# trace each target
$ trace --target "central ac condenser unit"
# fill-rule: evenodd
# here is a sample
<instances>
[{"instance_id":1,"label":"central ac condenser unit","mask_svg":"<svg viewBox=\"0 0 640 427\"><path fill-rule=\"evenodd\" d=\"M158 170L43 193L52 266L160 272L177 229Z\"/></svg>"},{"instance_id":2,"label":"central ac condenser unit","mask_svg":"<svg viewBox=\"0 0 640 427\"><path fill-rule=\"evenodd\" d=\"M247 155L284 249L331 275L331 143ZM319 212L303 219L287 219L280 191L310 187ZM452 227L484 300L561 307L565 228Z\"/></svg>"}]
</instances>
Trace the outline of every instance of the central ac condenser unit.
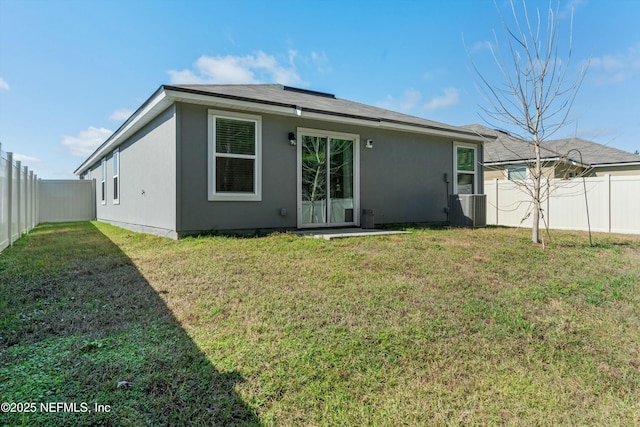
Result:
<instances>
[{"instance_id":1,"label":"central ac condenser unit","mask_svg":"<svg viewBox=\"0 0 640 427\"><path fill-rule=\"evenodd\" d=\"M450 225L460 227L486 227L486 195L482 194L455 194L450 196L449 203Z\"/></svg>"}]
</instances>

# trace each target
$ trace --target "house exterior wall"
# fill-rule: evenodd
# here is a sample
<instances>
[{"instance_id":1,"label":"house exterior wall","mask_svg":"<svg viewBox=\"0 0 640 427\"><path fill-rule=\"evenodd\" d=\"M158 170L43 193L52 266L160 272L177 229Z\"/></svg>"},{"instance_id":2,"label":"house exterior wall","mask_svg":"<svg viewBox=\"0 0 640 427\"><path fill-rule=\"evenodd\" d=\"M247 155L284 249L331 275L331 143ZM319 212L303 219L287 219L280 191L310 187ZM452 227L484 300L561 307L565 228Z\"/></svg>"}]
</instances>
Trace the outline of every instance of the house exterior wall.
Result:
<instances>
[{"instance_id":1,"label":"house exterior wall","mask_svg":"<svg viewBox=\"0 0 640 427\"><path fill-rule=\"evenodd\" d=\"M603 176L607 175L616 176L636 176L640 175L640 165L633 165L631 166L601 166L594 168L593 172L595 176Z\"/></svg>"},{"instance_id":2,"label":"house exterior wall","mask_svg":"<svg viewBox=\"0 0 640 427\"><path fill-rule=\"evenodd\" d=\"M107 222L136 231L142 231L175 238L176 212L176 121L175 106L171 106L157 117L137 132L119 147L120 173L119 204L114 203L113 182L113 152L106 155L106 204L101 202L101 162L95 163L86 178L96 179L96 214L98 220Z\"/></svg>"},{"instance_id":3,"label":"house exterior wall","mask_svg":"<svg viewBox=\"0 0 640 427\"><path fill-rule=\"evenodd\" d=\"M581 176L593 176L593 172L587 168L582 167L577 165L569 165L565 163L559 163L555 165L555 170L553 178L562 179L568 179L572 177Z\"/></svg>"},{"instance_id":4,"label":"house exterior wall","mask_svg":"<svg viewBox=\"0 0 640 427\"><path fill-rule=\"evenodd\" d=\"M453 150L454 139L381 129L365 126L306 119L302 117L262 114L262 201L208 201L207 178L208 163L207 130L208 107L194 104L176 103L177 147L177 231L179 235L211 230L291 229L297 227L297 147L290 145L287 136L289 132L297 132L298 127L360 135L360 208L374 210L376 224L413 222L420 223L443 223L447 221L446 211L448 196L453 190ZM483 192L482 174L477 173L478 194ZM482 146L477 144L478 161L482 163ZM371 150L364 147L367 139L375 141ZM444 174L448 174L449 184L444 181ZM467 142L456 138L455 142Z\"/></svg>"},{"instance_id":5,"label":"house exterior wall","mask_svg":"<svg viewBox=\"0 0 640 427\"><path fill-rule=\"evenodd\" d=\"M484 173L484 181L488 181L496 179L506 179L505 173L504 166L485 166Z\"/></svg>"},{"instance_id":6,"label":"house exterior wall","mask_svg":"<svg viewBox=\"0 0 640 427\"><path fill-rule=\"evenodd\" d=\"M448 195L453 192L454 170L454 140L415 134L371 129L366 134L365 139L369 138L374 140L374 148L361 151L361 205L363 209L374 209L376 224L393 223L445 223L447 219ZM482 193L482 177L477 174L478 186L478 193ZM476 153L481 157L481 148ZM445 173L450 183L445 182Z\"/></svg>"},{"instance_id":7,"label":"house exterior wall","mask_svg":"<svg viewBox=\"0 0 640 427\"><path fill-rule=\"evenodd\" d=\"M564 179L567 171L573 172L574 176L584 174L585 177L612 175L610 176L636 176L640 175L640 165L597 166L590 170L586 170L578 166L573 166L565 164L557 164L553 165L547 165L543 167L543 176L550 179L553 178ZM505 167L508 165L487 165L484 170L484 180L489 181L495 179L506 179ZM515 164L516 163L507 166L519 166L525 163Z\"/></svg>"},{"instance_id":8,"label":"house exterior wall","mask_svg":"<svg viewBox=\"0 0 640 427\"><path fill-rule=\"evenodd\" d=\"M503 180L507 180L506 167L523 166L529 166L529 163L512 163L514 164L502 165L487 165L484 169L484 180L488 181L496 179ZM564 169L567 167L563 165L548 164L542 166L542 176L547 179L558 178L562 178L564 175Z\"/></svg>"},{"instance_id":9,"label":"house exterior wall","mask_svg":"<svg viewBox=\"0 0 640 427\"><path fill-rule=\"evenodd\" d=\"M287 133L295 129L287 125L285 120L275 116L262 115L262 201L208 201L208 127L208 107L195 104L177 103L178 117L178 142L177 146L178 158L178 232L184 234L208 230L228 230L290 228L296 227L296 147L290 146L287 140ZM280 208L285 208L288 213L284 216L280 215Z\"/></svg>"}]
</instances>

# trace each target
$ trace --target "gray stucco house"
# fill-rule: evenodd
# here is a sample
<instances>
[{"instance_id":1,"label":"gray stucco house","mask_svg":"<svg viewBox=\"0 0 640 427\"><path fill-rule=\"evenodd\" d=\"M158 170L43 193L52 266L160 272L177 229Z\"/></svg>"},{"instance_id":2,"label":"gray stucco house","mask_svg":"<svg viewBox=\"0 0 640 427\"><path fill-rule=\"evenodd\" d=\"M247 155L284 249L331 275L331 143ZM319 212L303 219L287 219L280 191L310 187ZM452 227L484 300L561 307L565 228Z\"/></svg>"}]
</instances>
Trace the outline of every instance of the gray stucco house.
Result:
<instances>
[{"instance_id":1,"label":"gray stucco house","mask_svg":"<svg viewBox=\"0 0 640 427\"><path fill-rule=\"evenodd\" d=\"M74 172L82 178L96 180L96 219L126 228L175 238L208 230L232 231L360 226L362 210L375 214L375 224L396 223L446 223L449 194L461 193L482 194L483 137L473 131L338 98L330 94L278 85L163 85Z\"/></svg>"}]
</instances>

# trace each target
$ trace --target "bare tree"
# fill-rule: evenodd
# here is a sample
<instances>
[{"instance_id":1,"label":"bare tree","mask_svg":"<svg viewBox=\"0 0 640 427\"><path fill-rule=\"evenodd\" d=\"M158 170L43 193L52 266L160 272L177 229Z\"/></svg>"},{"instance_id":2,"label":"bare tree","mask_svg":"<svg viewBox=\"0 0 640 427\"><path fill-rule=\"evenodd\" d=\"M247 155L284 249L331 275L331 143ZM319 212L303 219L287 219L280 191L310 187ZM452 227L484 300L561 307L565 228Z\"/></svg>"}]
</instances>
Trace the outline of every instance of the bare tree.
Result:
<instances>
[{"instance_id":1,"label":"bare tree","mask_svg":"<svg viewBox=\"0 0 640 427\"><path fill-rule=\"evenodd\" d=\"M532 241L537 243L541 240L539 231L541 211L546 194L542 189L543 167L541 153L542 144L568 123L568 116L587 69L586 65L580 69L575 78L568 79L571 66L573 13L571 15L567 49L563 50L560 41L560 1L554 9L550 3L545 26L538 9L533 22L530 18L525 1L522 1L522 19L513 1L509 1L514 22L509 24L496 5L506 37L506 45L502 47L498 36L494 30L494 43L490 44L492 57L501 74L501 81L497 83L491 82L480 70L467 51L473 69L478 78L477 85L486 103L482 106L483 118L490 126L503 131L508 131L532 147L534 162L531 167L530 180L524 189L530 195L533 209Z\"/></svg>"}]
</instances>

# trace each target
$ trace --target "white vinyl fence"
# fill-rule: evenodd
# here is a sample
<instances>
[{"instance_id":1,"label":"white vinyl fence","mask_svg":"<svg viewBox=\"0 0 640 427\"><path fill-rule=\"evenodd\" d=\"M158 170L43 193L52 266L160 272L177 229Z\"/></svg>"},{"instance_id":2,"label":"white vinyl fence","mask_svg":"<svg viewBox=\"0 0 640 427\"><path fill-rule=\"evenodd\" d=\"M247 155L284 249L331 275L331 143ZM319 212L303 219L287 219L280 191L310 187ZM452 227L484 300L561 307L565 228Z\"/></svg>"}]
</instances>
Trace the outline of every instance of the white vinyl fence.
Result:
<instances>
[{"instance_id":1,"label":"white vinyl fence","mask_svg":"<svg viewBox=\"0 0 640 427\"><path fill-rule=\"evenodd\" d=\"M587 231L590 225L591 231L631 234L640 234L640 176L614 176L606 175L602 177L574 178L569 180L553 179L544 184L544 191L548 191L549 196L542 206L544 219L550 229L581 230ZM532 227L532 204L528 195L517 183L505 180L484 181L484 189L487 196L487 224L509 226ZM541 221L541 228L546 225Z\"/></svg>"},{"instance_id":2,"label":"white vinyl fence","mask_svg":"<svg viewBox=\"0 0 640 427\"><path fill-rule=\"evenodd\" d=\"M14 162L12 153L4 153L0 147L0 251L9 246L20 237L37 225L37 205L38 201L37 194L37 176L19 161Z\"/></svg>"},{"instance_id":3,"label":"white vinyl fence","mask_svg":"<svg viewBox=\"0 0 640 427\"><path fill-rule=\"evenodd\" d=\"M95 181L75 180L42 180L19 161L14 161L13 154L3 152L0 145L0 252L40 223L49 222L84 221L95 219Z\"/></svg>"},{"instance_id":4,"label":"white vinyl fence","mask_svg":"<svg viewBox=\"0 0 640 427\"><path fill-rule=\"evenodd\" d=\"M95 219L95 181L91 180L38 180L38 204L39 208L38 213L38 223L53 222L87 221Z\"/></svg>"}]
</instances>

